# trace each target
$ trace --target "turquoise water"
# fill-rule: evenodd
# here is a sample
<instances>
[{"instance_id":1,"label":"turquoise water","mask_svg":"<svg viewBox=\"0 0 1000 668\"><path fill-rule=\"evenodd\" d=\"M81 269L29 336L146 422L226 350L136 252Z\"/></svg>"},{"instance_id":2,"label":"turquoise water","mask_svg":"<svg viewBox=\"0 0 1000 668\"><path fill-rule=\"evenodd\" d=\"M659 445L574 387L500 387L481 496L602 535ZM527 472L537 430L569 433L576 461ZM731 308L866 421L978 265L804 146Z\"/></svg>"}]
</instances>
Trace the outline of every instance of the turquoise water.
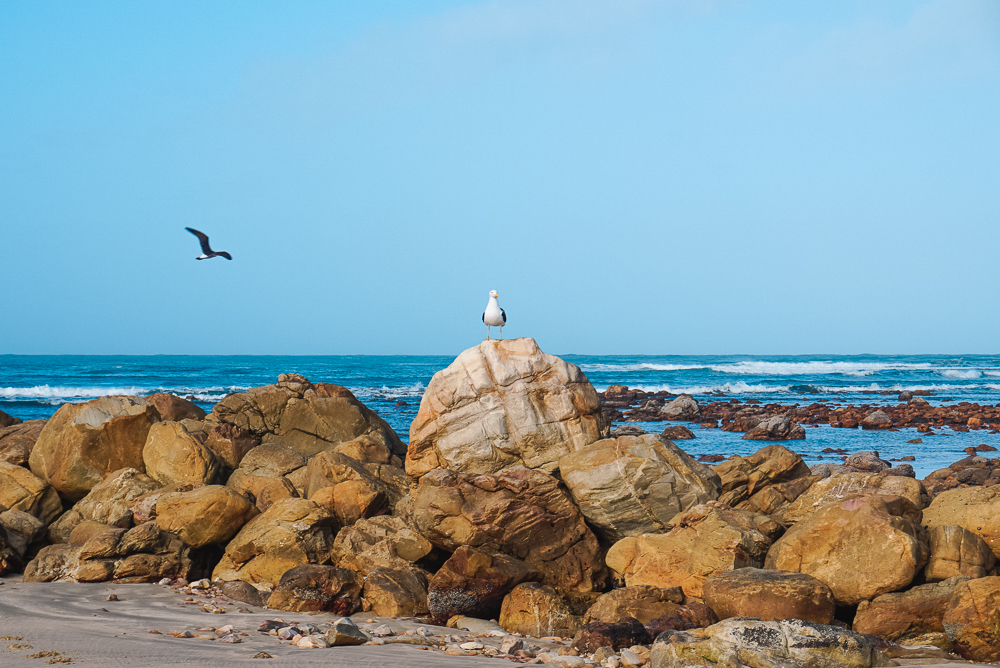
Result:
<instances>
[{"instance_id":1,"label":"turquoise water","mask_svg":"<svg viewBox=\"0 0 1000 668\"><path fill-rule=\"evenodd\" d=\"M78 402L109 394L145 395L162 390L190 398L207 410L228 393L275 382L279 373L298 372L311 380L343 384L387 420L405 441L423 391L433 374L453 361L449 356L27 356L0 355L0 410L23 419L48 417L64 402ZM1000 402L1000 356L964 355L889 356L860 355L852 356L627 356L563 355L565 359L579 365L599 390L615 383L651 390L692 393L701 402L734 398L803 405L822 400L859 404L896 403L895 397L872 392L931 389L931 404L966 401L994 405ZM918 458L913 464L920 476L963 457L962 448L983 443L1000 447L998 436L984 432L954 433L946 429L942 435L926 437L911 430L884 433L823 427L807 429L807 439L789 444L810 463L822 462L820 450L829 447L850 450L878 450L884 458L912 455ZM749 454L762 444L741 440L742 434L694 428L698 438L678 443L692 454ZM651 431L663 428L659 423L640 425ZM921 436L923 444L906 444L906 440ZM720 392L727 394L725 399L708 396Z\"/></svg>"}]
</instances>

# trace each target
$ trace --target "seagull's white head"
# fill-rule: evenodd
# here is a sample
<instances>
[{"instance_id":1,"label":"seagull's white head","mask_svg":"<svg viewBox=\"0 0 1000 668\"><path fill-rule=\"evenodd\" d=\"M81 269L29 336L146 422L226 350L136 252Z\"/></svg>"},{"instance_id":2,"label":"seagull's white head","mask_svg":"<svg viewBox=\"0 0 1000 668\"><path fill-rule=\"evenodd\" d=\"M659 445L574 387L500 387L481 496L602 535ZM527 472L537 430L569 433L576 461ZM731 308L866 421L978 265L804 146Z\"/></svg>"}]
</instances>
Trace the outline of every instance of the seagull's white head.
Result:
<instances>
[{"instance_id":1,"label":"seagull's white head","mask_svg":"<svg viewBox=\"0 0 1000 668\"><path fill-rule=\"evenodd\" d=\"M498 294L496 290L491 290L489 294L490 297L493 298L498 298L499 295Z\"/></svg>"}]
</instances>

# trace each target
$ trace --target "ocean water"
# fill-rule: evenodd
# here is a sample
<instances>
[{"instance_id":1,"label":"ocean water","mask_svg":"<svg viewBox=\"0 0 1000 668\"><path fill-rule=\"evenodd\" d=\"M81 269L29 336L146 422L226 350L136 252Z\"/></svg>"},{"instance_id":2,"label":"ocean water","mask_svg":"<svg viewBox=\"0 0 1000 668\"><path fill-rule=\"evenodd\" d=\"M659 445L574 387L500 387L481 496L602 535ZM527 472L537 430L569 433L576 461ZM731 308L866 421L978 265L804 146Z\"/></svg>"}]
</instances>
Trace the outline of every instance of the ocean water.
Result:
<instances>
[{"instance_id":1,"label":"ocean water","mask_svg":"<svg viewBox=\"0 0 1000 668\"><path fill-rule=\"evenodd\" d=\"M387 421L405 441L424 389L434 373L450 364L452 356L35 356L0 355L0 410L24 419L49 417L64 402L79 402L110 394L147 395L156 392L169 392L187 397L207 410L229 393L275 382L280 373L297 372L316 382L329 382L346 386ZM896 404L896 396L873 393L887 391L932 390L931 404L962 402L996 405L1000 400L1000 356L965 355L885 356L601 356L569 354L561 357L580 366L599 391L614 383L651 391L688 392L702 402L734 398L803 405L822 400L850 404ZM910 429L893 432L871 432L825 427L807 428L807 439L787 444L811 463L838 461L820 453L823 448L842 448L849 451L878 450L885 459L912 455L919 478L964 456L963 448L984 443L1000 448L1000 437L983 431L963 433L943 429L937 436L921 435ZM677 443L691 454L750 454L765 444L741 440L742 434L695 428L697 438ZM665 423L639 423L649 431L661 430ZM906 444L906 440L922 437L922 444ZM725 392L725 398L708 396Z\"/></svg>"}]
</instances>

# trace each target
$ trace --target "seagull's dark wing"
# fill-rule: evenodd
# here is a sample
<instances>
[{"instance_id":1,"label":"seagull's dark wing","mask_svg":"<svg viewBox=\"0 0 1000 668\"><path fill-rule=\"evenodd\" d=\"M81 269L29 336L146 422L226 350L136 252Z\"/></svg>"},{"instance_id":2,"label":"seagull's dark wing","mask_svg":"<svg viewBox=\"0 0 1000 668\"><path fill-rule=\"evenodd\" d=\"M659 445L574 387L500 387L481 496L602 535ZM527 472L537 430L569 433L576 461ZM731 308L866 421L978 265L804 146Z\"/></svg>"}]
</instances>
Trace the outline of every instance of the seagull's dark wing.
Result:
<instances>
[{"instance_id":1,"label":"seagull's dark wing","mask_svg":"<svg viewBox=\"0 0 1000 668\"><path fill-rule=\"evenodd\" d=\"M482 316L482 319L485 325L485 310Z\"/></svg>"},{"instance_id":2,"label":"seagull's dark wing","mask_svg":"<svg viewBox=\"0 0 1000 668\"><path fill-rule=\"evenodd\" d=\"M501 308L501 313L503 322L506 323L507 318L506 317L505 311Z\"/></svg>"},{"instance_id":3,"label":"seagull's dark wing","mask_svg":"<svg viewBox=\"0 0 1000 668\"><path fill-rule=\"evenodd\" d=\"M209 240L208 236L201 232L192 228L186 227L185 229L194 235L199 239L202 250L206 255L214 253L211 249L209 244Z\"/></svg>"},{"instance_id":4,"label":"seagull's dark wing","mask_svg":"<svg viewBox=\"0 0 1000 668\"><path fill-rule=\"evenodd\" d=\"M224 251L216 253L217 257L218 256L224 257L229 260L233 260L232 259L231 255L227 252Z\"/></svg>"}]
</instances>

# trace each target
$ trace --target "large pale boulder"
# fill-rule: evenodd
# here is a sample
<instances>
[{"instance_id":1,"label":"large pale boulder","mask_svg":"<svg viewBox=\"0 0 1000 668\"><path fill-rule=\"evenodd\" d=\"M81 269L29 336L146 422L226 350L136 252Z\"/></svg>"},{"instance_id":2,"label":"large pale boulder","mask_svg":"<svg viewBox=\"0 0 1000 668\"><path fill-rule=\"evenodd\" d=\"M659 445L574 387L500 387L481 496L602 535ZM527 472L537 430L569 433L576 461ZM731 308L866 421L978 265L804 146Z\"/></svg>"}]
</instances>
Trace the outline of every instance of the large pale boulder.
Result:
<instances>
[{"instance_id":1,"label":"large pale boulder","mask_svg":"<svg viewBox=\"0 0 1000 668\"><path fill-rule=\"evenodd\" d=\"M930 530L940 526L958 525L982 538L990 548L995 556L1000 558L1000 485L990 487L972 487L949 490L938 495L923 512L923 523Z\"/></svg>"},{"instance_id":2,"label":"large pale boulder","mask_svg":"<svg viewBox=\"0 0 1000 668\"><path fill-rule=\"evenodd\" d=\"M407 448L388 424L373 411L369 409L344 387L323 383L314 384L298 374L282 374L277 384L253 388L246 392L228 395L214 407L212 415L220 422L232 424L259 437L263 443L279 443L295 450L307 457L326 449L366 435L380 442L394 454L403 457Z\"/></svg>"},{"instance_id":3,"label":"large pale boulder","mask_svg":"<svg viewBox=\"0 0 1000 668\"><path fill-rule=\"evenodd\" d=\"M533 338L500 341L488 340L461 353L451 365L435 374L422 397L419 412L411 425L406 470L411 477L418 478L438 467L470 473L498 474L517 466L554 473L561 455L579 450L609 434L609 426L604 416L596 391L578 367L541 351Z\"/></svg>"},{"instance_id":4,"label":"large pale boulder","mask_svg":"<svg viewBox=\"0 0 1000 668\"><path fill-rule=\"evenodd\" d=\"M665 632L655 639L650 655L649 668L678 668L684 666L713 666L765 668L866 668L897 665L878 649L874 638L837 627L798 620L776 621L763 621L745 618L734 618L724 620L705 629L686 632Z\"/></svg>"},{"instance_id":5,"label":"large pale boulder","mask_svg":"<svg viewBox=\"0 0 1000 668\"><path fill-rule=\"evenodd\" d=\"M497 476L464 474L442 469L436 469L422 477L413 494L412 520L422 534L433 544L450 551L462 546L473 546L499 551L522 560L543 573L543 583L551 585L563 592L589 592L602 588L606 575L596 537L586 524L580 512L555 478L541 471L519 468Z\"/></svg>"},{"instance_id":6,"label":"large pale boulder","mask_svg":"<svg viewBox=\"0 0 1000 668\"><path fill-rule=\"evenodd\" d=\"M212 450L204 445L205 434L191 433L183 422L162 422L151 425L143 450L143 460L147 474L163 485L178 483L210 484L214 482L220 470L220 464Z\"/></svg>"},{"instance_id":7,"label":"large pale boulder","mask_svg":"<svg viewBox=\"0 0 1000 668\"><path fill-rule=\"evenodd\" d=\"M805 573L817 578L829 586L839 605L854 605L882 594L901 590L910 584L927 562L929 549L923 529L909 518L901 516L902 507L887 503L882 496L862 496L823 506L795 524L770 548L765 563L765 568Z\"/></svg>"},{"instance_id":8,"label":"large pale boulder","mask_svg":"<svg viewBox=\"0 0 1000 668\"><path fill-rule=\"evenodd\" d=\"M250 520L228 544L222 559L212 575L226 581L241 580L251 583L277 583L287 570L301 564L326 564L329 560L336 520L332 512L307 499L293 498L276 502L266 511Z\"/></svg>"},{"instance_id":9,"label":"large pale boulder","mask_svg":"<svg viewBox=\"0 0 1000 668\"><path fill-rule=\"evenodd\" d=\"M827 585L812 576L801 573L748 567L717 575L706 581L703 587L703 599L721 620L733 617L752 617L767 621L777 621L789 619L799 619L826 625L833 620L836 604L832 593Z\"/></svg>"},{"instance_id":10,"label":"large pale boulder","mask_svg":"<svg viewBox=\"0 0 1000 668\"><path fill-rule=\"evenodd\" d=\"M27 466L30 454L47 420L37 419L0 428L0 460L19 466Z\"/></svg>"},{"instance_id":11,"label":"large pale boulder","mask_svg":"<svg viewBox=\"0 0 1000 668\"><path fill-rule=\"evenodd\" d=\"M960 575L941 582L918 586L903 592L884 594L869 601L862 601L857 608L852 628L861 633L872 634L903 644L913 644L913 640L924 634L944 631L943 621L944 615L958 586L969 578Z\"/></svg>"},{"instance_id":12,"label":"large pale boulder","mask_svg":"<svg viewBox=\"0 0 1000 668\"><path fill-rule=\"evenodd\" d=\"M622 539L613 545L606 555L606 564L629 585L647 585L657 587L681 587L687 596L701 597L704 582L716 574L741 568L762 566L766 553L781 529L767 517L746 511L735 510L717 503L698 505L675 519L674 526L667 534L646 534Z\"/></svg>"},{"instance_id":13,"label":"large pale boulder","mask_svg":"<svg viewBox=\"0 0 1000 668\"><path fill-rule=\"evenodd\" d=\"M717 499L720 487L718 476L708 467L699 463L670 442L655 434L645 434L641 436L625 436L600 440L580 450L563 455L559 460L560 476L586 520L612 542L637 534L662 532L675 515L696 505Z\"/></svg>"},{"instance_id":14,"label":"large pale boulder","mask_svg":"<svg viewBox=\"0 0 1000 668\"><path fill-rule=\"evenodd\" d=\"M257 508L243 496L227 487L219 485L207 485L189 491L170 493L160 496L156 504L156 524L164 531L179 536L188 546L197 547L212 544L224 543L237 534L245 524L258 514Z\"/></svg>"},{"instance_id":15,"label":"large pale boulder","mask_svg":"<svg viewBox=\"0 0 1000 668\"><path fill-rule=\"evenodd\" d=\"M930 557L925 570L925 579L929 582L935 582L961 575L976 578L988 576L996 563L996 558L987 543L978 535L958 525L937 525L928 531L930 550Z\"/></svg>"},{"instance_id":16,"label":"large pale boulder","mask_svg":"<svg viewBox=\"0 0 1000 668\"><path fill-rule=\"evenodd\" d=\"M534 582L527 582L516 586L503 600L497 623L510 633L519 633L526 636L541 637L551 636L562 637L573 637L581 625L581 617L574 614L565 599L553 588Z\"/></svg>"},{"instance_id":17,"label":"large pale boulder","mask_svg":"<svg viewBox=\"0 0 1000 668\"><path fill-rule=\"evenodd\" d=\"M959 583L949 602L941 622L953 645L954 651L966 659L978 662L995 664L1000 662L1000 577L993 576L966 580Z\"/></svg>"},{"instance_id":18,"label":"large pale boulder","mask_svg":"<svg viewBox=\"0 0 1000 668\"><path fill-rule=\"evenodd\" d=\"M681 394L659 409L659 418L663 420L670 420L689 421L697 419L700 415L700 408L696 400L689 394Z\"/></svg>"},{"instance_id":19,"label":"large pale boulder","mask_svg":"<svg viewBox=\"0 0 1000 668\"><path fill-rule=\"evenodd\" d=\"M25 511L39 519L47 525L62 513L62 505L56 490L44 480L38 477L27 469L4 461L0 461L0 512L10 509Z\"/></svg>"},{"instance_id":20,"label":"large pale boulder","mask_svg":"<svg viewBox=\"0 0 1000 668\"><path fill-rule=\"evenodd\" d=\"M897 476L882 476L866 473L844 473L830 476L816 482L797 498L774 514L776 520L786 525L794 524L823 506L857 496L871 496L902 497L910 503L915 511L925 508L929 499L921 483L915 479Z\"/></svg>"},{"instance_id":21,"label":"large pale boulder","mask_svg":"<svg viewBox=\"0 0 1000 668\"><path fill-rule=\"evenodd\" d=\"M29 464L33 473L49 483L63 496L74 501L82 498L108 473L124 468L144 469L142 454L150 426L161 419L156 409L142 398L126 396L109 396L78 404L63 404L44 426L31 452Z\"/></svg>"}]
</instances>

